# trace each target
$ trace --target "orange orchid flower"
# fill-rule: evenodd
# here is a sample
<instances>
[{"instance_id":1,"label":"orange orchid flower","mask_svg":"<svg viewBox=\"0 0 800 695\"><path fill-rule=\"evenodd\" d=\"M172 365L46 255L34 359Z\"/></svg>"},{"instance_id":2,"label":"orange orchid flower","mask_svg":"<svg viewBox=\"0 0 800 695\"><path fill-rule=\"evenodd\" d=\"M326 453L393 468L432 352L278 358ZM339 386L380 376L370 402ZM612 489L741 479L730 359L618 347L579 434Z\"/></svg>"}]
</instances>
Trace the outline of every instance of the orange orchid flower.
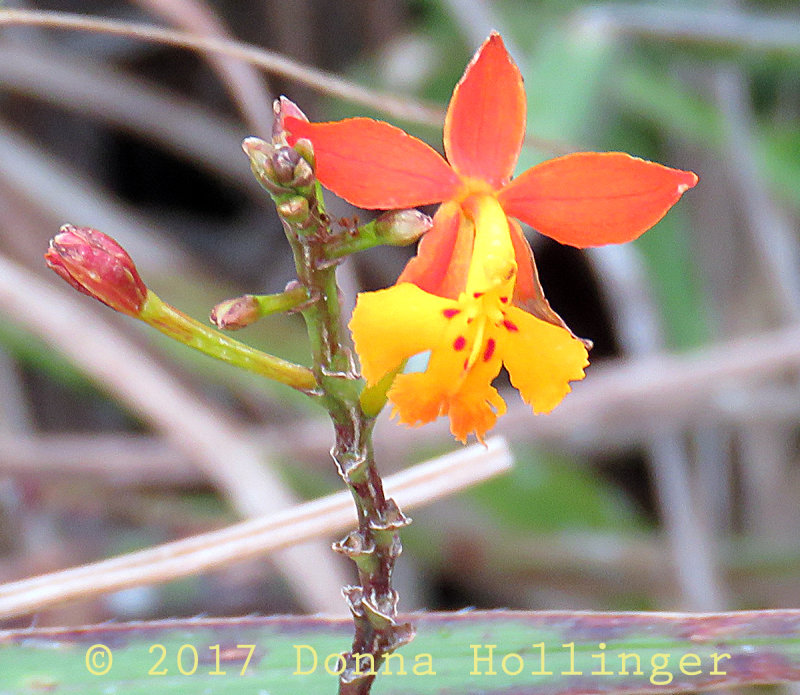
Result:
<instances>
[{"instance_id":1,"label":"orange orchid flower","mask_svg":"<svg viewBox=\"0 0 800 695\"><path fill-rule=\"evenodd\" d=\"M481 440L505 409L505 403L491 384L504 364L514 385L536 413L551 411L570 390L569 382L583 378L588 359L585 344L572 335L544 298L531 251L517 220L562 243L583 247L631 241L655 224L697 179L696 175L619 153L575 153L544 162L511 179L525 134L526 98L521 75L498 34L494 33L482 44L453 93L444 123L444 146L447 160L422 141L389 124L362 117L315 124L288 115L283 119L291 144L304 137L314 144L317 176L323 185L361 209L389 209L441 203L432 228L423 238L417 252L392 288L360 294L350 326L368 385L373 385L400 367L407 357L430 350L429 364L423 373L398 374L387 395L402 423L418 425L449 414L452 434L463 442L472 432Z\"/></svg>"}]
</instances>

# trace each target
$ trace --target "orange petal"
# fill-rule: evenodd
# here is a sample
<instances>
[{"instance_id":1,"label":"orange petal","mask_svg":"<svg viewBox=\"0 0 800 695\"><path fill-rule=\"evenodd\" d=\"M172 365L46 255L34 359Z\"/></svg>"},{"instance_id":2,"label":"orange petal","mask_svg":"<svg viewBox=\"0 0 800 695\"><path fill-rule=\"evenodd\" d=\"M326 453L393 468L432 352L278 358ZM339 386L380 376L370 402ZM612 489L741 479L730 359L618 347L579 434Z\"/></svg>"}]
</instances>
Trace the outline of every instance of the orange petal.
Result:
<instances>
[{"instance_id":1,"label":"orange petal","mask_svg":"<svg viewBox=\"0 0 800 695\"><path fill-rule=\"evenodd\" d=\"M358 294L356 306L349 324L364 376L370 386L374 385L386 374L395 369L408 357L431 349L440 343L451 322L446 311L450 310L459 313L455 302L424 292L413 284L402 283L385 290Z\"/></svg>"},{"instance_id":2,"label":"orange petal","mask_svg":"<svg viewBox=\"0 0 800 695\"><path fill-rule=\"evenodd\" d=\"M507 52L499 34L493 32L478 51L468 66L461 80L454 89L445 120L444 131L445 152L454 169L463 176L482 179L497 188L505 184L512 175L525 133L526 101L522 78L518 68Z\"/></svg>"},{"instance_id":3,"label":"orange petal","mask_svg":"<svg viewBox=\"0 0 800 695\"><path fill-rule=\"evenodd\" d=\"M534 413L546 413L556 407L570 390L569 381L584 379L584 369L588 364L588 355L583 343L564 329L541 320L516 307L510 307L506 311L506 322L497 335L498 347L513 386L519 390L524 401L532 406Z\"/></svg>"},{"instance_id":4,"label":"orange petal","mask_svg":"<svg viewBox=\"0 0 800 695\"><path fill-rule=\"evenodd\" d=\"M507 213L529 224L538 231L562 243L578 247L596 246L633 240L659 221L684 192L695 185L698 179L694 173L670 168L621 153L577 153L550 160L529 169L498 193L498 198Z\"/></svg>"},{"instance_id":5,"label":"orange petal","mask_svg":"<svg viewBox=\"0 0 800 695\"><path fill-rule=\"evenodd\" d=\"M392 416L397 417L399 422L412 427L416 427L433 421L447 412L447 394L443 389L440 382L433 380L427 372L419 373L401 374L396 377L388 395L389 399L393 406Z\"/></svg>"},{"instance_id":6,"label":"orange petal","mask_svg":"<svg viewBox=\"0 0 800 695\"><path fill-rule=\"evenodd\" d=\"M449 409L450 429L455 438L466 444L468 434L473 434L483 444L485 434L494 426L498 417L504 415L507 409L505 402L496 389L490 385L501 369L501 361L498 353L488 360L480 359L474 364L461 387L451 400Z\"/></svg>"},{"instance_id":7,"label":"orange petal","mask_svg":"<svg viewBox=\"0 0 800 695\"><path fill-rule=\"evenodd\" d=\"M489 359L480 359L466 371L464 361L471 348L472 335L457 350L453 350L452 332L448 333L447 339L433 349L426 371L422 373L402 374L397 377L388 395L400 422L412 426L428 423L441 415L449 415L451 432L456 438L465 443L468 435L473 434L481 441L488 430L493 427L498 417L506 411L505 401L490 384L499 372L502 363L498 354ZM456 329L459 322L455 321L451 326ZM466 328L467 323L461 322L461 328Z\"/></svg>"},{"instance_id":8,"label":"orange petal","mask_svg":"<svg viewBox=\"0 0 800 695\"><path fill-rule=\"evenodd\" d=\"M439 153L422 141L389 124L366 118L354 118L336 122L308 123L293 117L286 117L283 124L289 133L289 143L294 144L298 138L307 138L314 144L317 177L323 185L355 206L367 209L386 209L405 208L440 202L455 195L460 184L458 176Z\"/></svg>"},{"instance_id":9,"label":"orange petal","mask_svg":"<svg viewBox=\"0 0 800 695\"><path fill-rule=\"evenodd\" d=\"M398 284L404 282L412 283L429 293L444 297L455 299L464 291L474 242L474 226L465 218L458 203L449 202L442 204L434 217L433 227L421 238L416 256L409 261L397 281Z\"/></svg>"},{"instance_id":10,"label":"orange petal","mask_svg":"<svg viewBox=\"0 0 800 695\"><path fill-rule=\"evenodd\" d=\"M452 402L449 413L450 421L450 430L454 437L466 445L468 435L474 434L479 442L484 443L484 438L487 432L494 427L497 418L505 414L507 410L506 403L497 390L488 383L482 383L479 388L466 393Z\"/></svg>"},{"instance_id":11,"label":"orange petal","mask_svg":"<svg viewBox=\"0 0 800 695\"><path fill-rule=\"evenodd\" d=\"M544 299L544 293L538 278L538 273L531 248L519 224L516 220L509 219L509 229L517 266L517 276L514 291L513 303L525 309L530 302L536 303Z\"/></svg>"},{"instance_id":12,"label":"orange petal","mask_svg":"<svg viewBox=\"0 0 800 695\"><path fill-rule=\"evenodd\" d=\"M449 415L451 434L464 444L470 434L474 434L481 443L485 435L495 424L498 417L506 413L506 404L495 388L491 386L489 381L485 381L471 389L464 389L454 394L448 393L441 380L433 379L429 372L398 375L389 394L389 400L394 405L393 415L397 416L400 423L415 427L432 421L441 415Z\"/></svg>"}]
</instances>

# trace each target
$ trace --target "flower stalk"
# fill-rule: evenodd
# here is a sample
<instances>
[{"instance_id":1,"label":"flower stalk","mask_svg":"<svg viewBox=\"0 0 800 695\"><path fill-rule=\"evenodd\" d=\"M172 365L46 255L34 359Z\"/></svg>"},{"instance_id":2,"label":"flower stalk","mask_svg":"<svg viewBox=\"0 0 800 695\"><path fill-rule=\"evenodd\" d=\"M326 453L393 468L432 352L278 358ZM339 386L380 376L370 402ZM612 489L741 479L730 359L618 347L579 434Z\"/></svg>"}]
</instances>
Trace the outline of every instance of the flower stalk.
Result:
<instances>
[{"instance_id":1,"label":"flower stalk","mask_svg":"<svg viewBox=\"0 0 800 695\"><path fill-rule=\"evenodd\" d=\"M340 676L339 695L364 695L368 693L385 656L414 637L412 625L396 622L398 595L391 585L394 564L402 549L398 531L410 522L392 499L386 497L375 461L371 437L376 413L365 414L360 399L364 384L354 364L351 344L343 325L335 258L351 251L336 246L342 237L333 233L317 185L309 185L306 165L313 171L313 152L306 141L289 148L282 130L276 129L272 144L250 138L243 144L257 179L273 198L293 252L298 281L310 298L300 309L306 323L312 353L313 373L320 387L322 401L329 413L334 427L335 441L331 453L340 475L351 492L358 514L358 528L333 546L334 550L352 559L358 568L359 585L346 587L343 591L354 619L355 632L351 650L343 655L344 669ZM283 123L281 110L289 107L284 99L276 103L276 123Z\"/></svg>"},{"instance_id":2,"label":"flower stalk","mask_svg":"<svg viewBox=\"0 0 800 695\"><path fill-rule=\"evenodd\" d=\"M138 318L173 339L219 360L316 396L318 384L313 371L306 367L289 362L251 347L222 333L217 330L186 315L174 307L164 302L153 291L148 291L146 299Z\"/></svg>"},{"instance_id":3,"label":"flower stalk","mask_svg":"<svg viewBox=\"0 0 800 695\"><path fill-rule=\"evenodd\" d=\"M308 301L309 297L306 288L292 281L283 292L266 295L257 295L247 294L221 302L212 309L210 316L210 321L222 330L236 330L247 326L264 317L278 313L294 311L301 305Z\"/></svg>"},{"instance_id":4,"label":"flower stalk","mask_svg":"<svg viewBox=\"0 0 800 695\"><path fill-rule=\"evenodd\" d=\"M318 395L317 381L312 370L257 350L187 316L162 300L144 284L129 254L111 237L93 228L64 225L51 241L45 259L49 267L77 290L102 302L115 310L143 321L168 336L203 353L222 361L277 381L312 395ZM306 292L292 287L281 301L295 307L307 298ZM279 304L281 300L272 299L272 305Z\"/></svg>"},{"instance_id":5,"label":"flower stalk","mask_svg":"<svg viewBox=\"0 0 800 695\"><path fill-rule=\"evenodd\" d=\"M326 246L326 253L329 258L340 258L347 255L382 245L401 246L406 246L414 243L432 227L433 221L429 216L414 209L408 210L390 211L380 216L374 220L349 232L347 231L339 235Z\"/></svg>"}]
</instances>

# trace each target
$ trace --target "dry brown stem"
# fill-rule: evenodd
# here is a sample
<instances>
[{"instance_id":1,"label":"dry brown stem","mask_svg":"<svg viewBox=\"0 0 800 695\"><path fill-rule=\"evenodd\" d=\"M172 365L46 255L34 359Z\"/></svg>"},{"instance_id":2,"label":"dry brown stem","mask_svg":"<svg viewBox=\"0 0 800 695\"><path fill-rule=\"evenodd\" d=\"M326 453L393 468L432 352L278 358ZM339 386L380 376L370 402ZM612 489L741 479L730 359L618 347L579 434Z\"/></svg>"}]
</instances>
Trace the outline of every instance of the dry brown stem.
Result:
<instances>
[{"instance_id":1,"label":"dry brown stem","mask_svg":"<svg viewBox=\"0 0 800 695\"><path fill-rule=\"evenodd\" d=\"M348 491L338 493L267 516L239 523L220 530L95 563L27 579L0 586L0 617L20 615L67 601L131 587L162 582L220 567L248 558L269 553L349 528L358 520ZM486 447L475 445L419 465L390 477L385 481L387 490L405 507L425 505L506 471L511 467L511 458L504 440L496 437L489 440Z\"/></svg>"}]
</instances>

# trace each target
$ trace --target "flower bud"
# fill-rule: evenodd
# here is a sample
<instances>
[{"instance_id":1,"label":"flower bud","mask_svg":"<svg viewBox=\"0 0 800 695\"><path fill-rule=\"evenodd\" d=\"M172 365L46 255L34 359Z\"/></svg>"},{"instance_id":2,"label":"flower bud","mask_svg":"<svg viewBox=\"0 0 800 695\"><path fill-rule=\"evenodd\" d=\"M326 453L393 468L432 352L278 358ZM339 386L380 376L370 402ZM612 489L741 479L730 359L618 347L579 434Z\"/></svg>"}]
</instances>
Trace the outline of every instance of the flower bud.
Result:
<instances>
[{"instance_id":1,"label":"flower bud","mask_svg":"<svg viewBox=\"0 0 800 695\"><path fill-rule=\"evenodd\" d=\"M415 242L432 227L433 222L431 218L415 209L392 211L385 213L376 219L375 224L376 237L384 244L398 246L410 245Z\"/></svg>"},{"instance_id":2,"label":"flower bud","mask_svg":"<svg viewBox=\"0 0 800 695\"><path fill-rule=\"evenodd\" d=\"M269 192L274 195L280 195L288 193L295 189L305 189L313 183L315 179L313 166L298 150L287 145L274 145L255 137L247 137L241 145L250 160L251 168L259 183ZM309 147L299 148L313 161L313 147L305 140Z\"/></svg>"},{"instance_id":3,"label":"flower bud","mask_svg":"<svg viewBox=\"0 0 800 695\"><path fill-rule=\"evenodd\" d=\"M272 136L273 142L285 144L286 140L284 125L284 117L289 116L308 122L308 118L295 104L284 96L282 96L278 99L274 100L273 105L274 119L273 123Z\"/></svg>"},{"instance_id":4,"label":"flower bud","mask_svg":"<svg viewBox=\"0 0 800 695\"><path fill-rule=\"evenodd\" d=\"M284 185L288 185L293 183L295 176L295 169L301 160L300 155L292 148L287 146L277 148L273 155L271 164L275 173L275 179L277 183Z\"/></svg>"},{"instance_id":5,"label":"flower bud","mask_svg":"<svg viewBox=\"0 0 800 695\"><path fill-rule=\"evenodd\" d=\"M299 189L309 186L314 182L315 178L314 170L311 164L303 158L301 158L295 167L293 173L293 179L291 183L294 188Z\"/></svg>"},{"instance_id":6,"label":"flower bud","mask_svg":"<svg viewBox=\"0 0 800 695\"><path fill-rule=\"evenodd\" d=\"M142 310L148 291L140 277L132 260L125 250L110 237L92 228L64 225L52 240L45 257L48 266L78 290L97 299L115 310L137 317Z\"/></svg>"},{"instance_id":7,"label":"flower bud","mask_svg":"<svg viewBox=\"0 0 800 695\"><path fill-rule=\"evenodd\" d=\"M315 168L315 158L312 140L304 138L300 138L294 143L294 148L300 155L305 162L309 164L312 170Z\"/></svg>"},{"instance_id":8,"label":"flower bud","mask_svg":"<svg viewBox=\"0 0 800 695\"><path fill-rule=\"evenodd\" d=\"M278 214L292 224L301 224L307 221L309 216L309 204L307 199L301 196L294 196L278 204L276 207Z\"/></svg>"},{"instance_id":9,"label":"flower bud","mask_svg":"<svg viewBox=\"0 0 800 695\"><path fill-rule=\"evenodd\" d=\"M226 300L216 305L211 312L209 320L222 330L234 330L246 327L258 320L261 316L259 304L254 296L248 294L232 299Z\"/></svg>"},{"instance_id":10,"label":"flower bud","mask_svg":"<svg viewBox=\"0 0 800 695\"><path fill-rule=\"evenodd\" d=\"M251 160L255 158L260 162L271 157L275 150L275 146L257 137L251 136L244 139L242 143L242 148Z\"/></svg>"},{"instance_id":11,"label":"flower bud","mask_svg":"<svg viewBox=\"0 0 800 695\"><path fill-rule=\"evenodd\" d=\"M277 183L277 176L272 162L276 149L273 145L255 137L248 137L242 142L242 147L250 161L251 169L258 182L270 193L275 195L289 192L289 189Z\"/></svg>"}]
</instances>

